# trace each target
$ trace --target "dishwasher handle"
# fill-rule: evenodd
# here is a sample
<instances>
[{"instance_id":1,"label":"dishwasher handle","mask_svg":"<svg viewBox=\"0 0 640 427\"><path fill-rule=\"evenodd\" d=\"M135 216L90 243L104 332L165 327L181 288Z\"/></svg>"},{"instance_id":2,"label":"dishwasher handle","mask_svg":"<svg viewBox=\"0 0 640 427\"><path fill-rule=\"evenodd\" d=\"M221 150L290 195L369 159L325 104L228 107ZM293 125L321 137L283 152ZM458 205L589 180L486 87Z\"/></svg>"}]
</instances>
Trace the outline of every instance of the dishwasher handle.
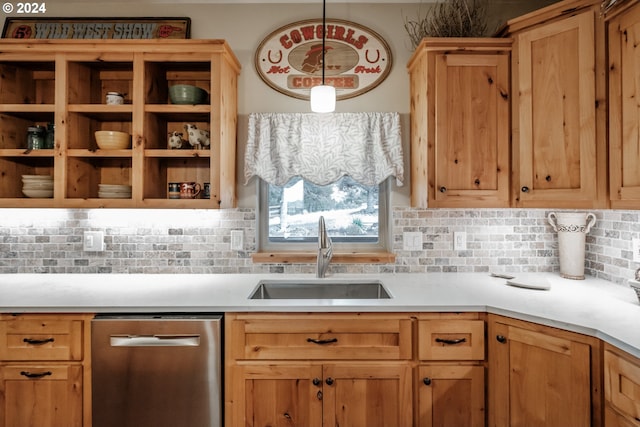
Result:
<instances>
[{"instance_id":1,"label":"dishwasher handle","mask_svg":"<svg viewBox=\"0 0 640 427\"><path fill-rule=\"evenodd\" d=\"M110 343L111 347L192 347L200 345L200 335L196 334L178 335L167 335L160 334L156 335L110 335Z\"/></svg>"}]
</instances>

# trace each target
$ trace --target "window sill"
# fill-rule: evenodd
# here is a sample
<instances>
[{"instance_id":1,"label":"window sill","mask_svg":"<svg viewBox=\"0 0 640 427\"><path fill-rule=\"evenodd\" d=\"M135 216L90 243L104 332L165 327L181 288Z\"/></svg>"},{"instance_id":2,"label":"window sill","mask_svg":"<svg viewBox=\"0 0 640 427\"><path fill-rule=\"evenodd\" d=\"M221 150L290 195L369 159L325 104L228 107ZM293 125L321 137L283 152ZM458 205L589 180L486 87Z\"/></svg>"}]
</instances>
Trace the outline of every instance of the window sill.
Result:
<instances>
[{"instance_id":1,"label":"window sill","mask_svg":"<svg viewBox=\"0 0 640 427\"><path fill-rule=\"evenodd\" d=\"M315 263L317 259L316 253L302 252L259 252L252 254L252 259L253 263L286 264L302 264ZM363 253L334 253L331 263L338 264L384 264L395 263L395 254L387 252L368 252Z\"/></svg>"}]
</instances>

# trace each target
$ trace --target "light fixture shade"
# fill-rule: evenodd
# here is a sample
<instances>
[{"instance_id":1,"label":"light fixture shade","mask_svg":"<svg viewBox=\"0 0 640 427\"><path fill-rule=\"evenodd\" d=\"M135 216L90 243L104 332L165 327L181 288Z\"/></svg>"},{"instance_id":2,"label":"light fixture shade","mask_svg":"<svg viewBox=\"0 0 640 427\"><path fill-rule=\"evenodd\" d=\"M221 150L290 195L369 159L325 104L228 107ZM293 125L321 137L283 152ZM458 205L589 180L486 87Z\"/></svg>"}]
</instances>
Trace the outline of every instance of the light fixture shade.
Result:
<instances>
[{"instance_id":1,"label":"light fixture shade","mask_svg":"<svg viewBox=\"0 0 640 427\"><path fill-rule=\"evenodd\" d=\"M312 112L321 113L327 113L335 111L336 99L336 92L335 87L327 85L319 85L311 88L310 96L311 110Z\"/></svg>"}]
</instances>

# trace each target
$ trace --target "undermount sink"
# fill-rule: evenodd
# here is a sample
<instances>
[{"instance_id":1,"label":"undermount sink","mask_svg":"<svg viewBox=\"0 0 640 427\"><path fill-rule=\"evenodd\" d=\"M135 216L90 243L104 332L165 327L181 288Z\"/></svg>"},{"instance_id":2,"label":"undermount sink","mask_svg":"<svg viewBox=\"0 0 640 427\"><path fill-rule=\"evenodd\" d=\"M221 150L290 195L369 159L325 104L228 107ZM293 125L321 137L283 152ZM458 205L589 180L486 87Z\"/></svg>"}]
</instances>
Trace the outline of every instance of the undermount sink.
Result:
<instances>
[{"instance_id":1,"label":"undermount sink","mask_svg":"<svg viewBox=\"0 0 640 427\"><path fill-rule=\"evenodd\" d=\"M390 299L391 296L384 286L381 281L374 280L312 279L302 280L288 279L286 280L266 280L260 281L254 291L250 294L249 299Z\"/></svg>"}]
</instances>

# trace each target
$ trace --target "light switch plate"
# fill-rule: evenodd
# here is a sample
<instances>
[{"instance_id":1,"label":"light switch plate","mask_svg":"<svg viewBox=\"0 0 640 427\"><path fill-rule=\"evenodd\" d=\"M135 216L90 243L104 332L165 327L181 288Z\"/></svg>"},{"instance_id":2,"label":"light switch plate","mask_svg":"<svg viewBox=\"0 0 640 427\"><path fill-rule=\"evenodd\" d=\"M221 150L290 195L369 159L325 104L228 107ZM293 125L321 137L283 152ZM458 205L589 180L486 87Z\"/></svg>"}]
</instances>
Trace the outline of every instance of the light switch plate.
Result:
<instances>
[{"instance_id":1,"label":"light switch plate","mask_svg":"<svg viewBox=\"0 0 640 427\"><path fill-rule=\"evenodd\" d=\"M243 250L243 244L244 246L243 237L243 231L241 230L232 230L231 233L231 237L230 244L231 250Z\"/></svg>"},{"instance_id":2,"label":"light switch plate","mask_svg":"<svg viewBox=\"0 0 640 427\"><path fill-rule=\"evenodd\" d=\"M100 252L105 250L104 241L104 231L85 231L83 241L83 250L85 251Z\"/></svg>"},{"instance_id":3,"label":"light switch plate","mask_svg":"<svg viewBox=\"0 0 640 427\"><path fill-rule=\"evenodd\" d=\"M633 238L632 241L633 258L633 262L640 262L640 238Z\"/></svg>"},{"instance_id":4,"label":"light switch plate","mask_svg":"<svg viewBox=\"0 0 640 427\"><path fill-rule=\"evenodd\" d=\"M454 246L454 250L466 250L467 248L467 239L466 232L462 232L461 231L457 232L453 233Z\"/></svg>"},{"instance_id":5,"label":"light switch plate","mask_svg":"<svg viewBox=\"0 0 640 427\"><path fill-rule=\"evenodd\" d=\"M422 250L423 247L422 242L422 232L403 232L403 250L415 251L416 250Z\"/></svg>"}]
</instances>

